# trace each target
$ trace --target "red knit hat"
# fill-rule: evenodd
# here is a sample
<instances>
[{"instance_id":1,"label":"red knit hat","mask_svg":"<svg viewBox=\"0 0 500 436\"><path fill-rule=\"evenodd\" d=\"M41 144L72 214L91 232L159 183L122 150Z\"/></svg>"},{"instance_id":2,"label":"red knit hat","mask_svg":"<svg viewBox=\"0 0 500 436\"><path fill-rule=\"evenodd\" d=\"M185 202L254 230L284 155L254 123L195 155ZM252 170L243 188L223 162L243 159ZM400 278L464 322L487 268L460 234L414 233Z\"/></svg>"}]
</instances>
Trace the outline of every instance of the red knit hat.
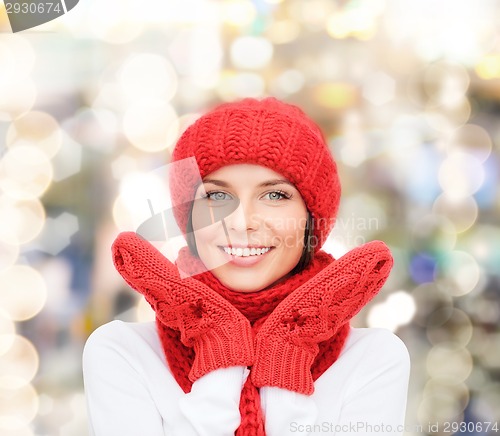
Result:
<instances>
[{"instance_id":1,"label":"red knit hat","mask_svg":"<svg viewBox=\"0 0 500 436\"><path fill-rule=\"evenodd\" d=\"M172 163L194 156L198 167L195 171L186 170L184 165L182 170L173 165L170 174L170 189L175 217L181 231L185 232L193 199L200 179L224 166L244 163L262 165L281 174L294 184L300 193L313 219L313 234L316 240L312 242L316 251L320 249L333 227L338 208L341 189L336 166L320 129L299 107L269 97L262 100L247 98L237 102L221 104L201 117L185 131L177 143L173 152Z\"/></svg>"}]
</instances>

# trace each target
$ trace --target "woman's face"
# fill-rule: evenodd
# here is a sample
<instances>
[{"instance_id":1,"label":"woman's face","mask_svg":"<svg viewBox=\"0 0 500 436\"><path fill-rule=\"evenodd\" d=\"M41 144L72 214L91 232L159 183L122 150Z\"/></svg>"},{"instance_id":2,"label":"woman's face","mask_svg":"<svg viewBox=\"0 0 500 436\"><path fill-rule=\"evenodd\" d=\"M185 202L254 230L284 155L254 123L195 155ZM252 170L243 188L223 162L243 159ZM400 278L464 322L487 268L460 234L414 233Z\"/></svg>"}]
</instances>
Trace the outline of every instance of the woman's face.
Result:
<instances>
[{"instance_id":1,"label":"woman's face","mask_svg":"<svg viewBox=\"0 0 500 436\"><path fill-rule=\"evenodd\" d=\"M305 204L298 190L280 174L260 165L239 164L226 166L206 176L196 192L192 213L192 220L194 235L199 256L204 264L222 284L231 289L243 292L253 292L265 289L286 276L297 264L303 252L305 226L308 214Z\"/></svg>"}]
</instances>

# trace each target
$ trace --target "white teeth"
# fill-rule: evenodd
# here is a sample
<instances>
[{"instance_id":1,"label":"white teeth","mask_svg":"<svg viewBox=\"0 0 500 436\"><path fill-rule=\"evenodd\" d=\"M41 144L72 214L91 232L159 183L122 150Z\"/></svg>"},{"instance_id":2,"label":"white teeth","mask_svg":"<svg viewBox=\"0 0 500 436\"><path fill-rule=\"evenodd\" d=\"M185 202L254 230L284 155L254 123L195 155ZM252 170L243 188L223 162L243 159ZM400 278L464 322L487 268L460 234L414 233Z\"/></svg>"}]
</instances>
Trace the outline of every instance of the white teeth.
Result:
<instances>
[{"instance_id":1,"label":"white teeth","mask_svg":"<svg viewBox=\"0 0 500 436\"><path fill-rule=\"evenodd\" d=\"M235 248L223 247L224 251L228 254L235 256L244 257L259 255L261 255L269 251L271 247L259 248L253 248L255 247L250 248L246 247L247 248Z\"/></svg>"}]
</instances>

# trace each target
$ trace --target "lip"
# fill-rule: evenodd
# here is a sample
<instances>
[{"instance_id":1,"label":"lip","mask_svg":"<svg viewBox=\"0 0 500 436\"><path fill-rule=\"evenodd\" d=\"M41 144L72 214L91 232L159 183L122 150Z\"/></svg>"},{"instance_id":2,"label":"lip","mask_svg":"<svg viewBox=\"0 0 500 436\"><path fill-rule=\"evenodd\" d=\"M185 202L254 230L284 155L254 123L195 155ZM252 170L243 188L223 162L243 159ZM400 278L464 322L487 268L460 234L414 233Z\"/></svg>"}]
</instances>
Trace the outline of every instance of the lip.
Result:
<instances>
[{"instance_id":1,"label":"lip","mask_svg":"<svg viewBox=\"0 0 500 436\"><path fill-rule=\"evenodd\" d=\"M238 244L230 243L232 244L223 245L219 245L219 247L224 247L222 246L233 248L274 248L271 246L259 244Z\"/></svg>"},{"instance_id":2,"label":"lip","mask_svg":"<svg viewBox=\"0 0 500 436\"><path fill-rule=\"evenodd\" d=\"M267 256L272 252L275 247L270 247L270 250L263 254L257 256L257 255L243 257L227 254L221 246L218 246L219 249L224 257L226 258L227 262L232 264L236 266L247 267L252 266L260 262ZM233 245L230 247L239 248L243 248ZM248 245L244 247L252 248L253 247ZM252 246L258 248L263 246Z\"/></svg>"}]
</instances>

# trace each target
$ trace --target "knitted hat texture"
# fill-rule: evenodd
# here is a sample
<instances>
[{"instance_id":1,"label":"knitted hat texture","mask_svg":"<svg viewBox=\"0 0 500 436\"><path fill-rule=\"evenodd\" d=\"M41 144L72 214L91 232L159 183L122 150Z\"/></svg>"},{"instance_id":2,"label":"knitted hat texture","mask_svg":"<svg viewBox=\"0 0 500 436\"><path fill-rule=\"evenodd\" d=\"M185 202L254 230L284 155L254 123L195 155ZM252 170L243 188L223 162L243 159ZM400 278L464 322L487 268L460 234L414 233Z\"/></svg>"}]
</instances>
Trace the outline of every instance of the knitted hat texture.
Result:
<instances>
[{"instance_id":1,"label":"knitted hat texture","mask_svg":"<svg viewBox=\"0 0 500 436\"><path fill-rule=\"evenodd\" d=\"M175 218L181 230L185 233L192 202L200 179L224 166L244 163L261 165L279 173L296 186L313 218L313 236L315 240L311 242L316 252L320 249L334 225L339 203L341 189L336 166L320 129L299 107L282 102L272 97L261 100L248 98L235 102L221 104L202 116L185 131L174 148L171 163L194 157L198 168L189 170L185 166L178 169L174 164L170 172L169 182Z\"/></svg>"}]
</instances>

